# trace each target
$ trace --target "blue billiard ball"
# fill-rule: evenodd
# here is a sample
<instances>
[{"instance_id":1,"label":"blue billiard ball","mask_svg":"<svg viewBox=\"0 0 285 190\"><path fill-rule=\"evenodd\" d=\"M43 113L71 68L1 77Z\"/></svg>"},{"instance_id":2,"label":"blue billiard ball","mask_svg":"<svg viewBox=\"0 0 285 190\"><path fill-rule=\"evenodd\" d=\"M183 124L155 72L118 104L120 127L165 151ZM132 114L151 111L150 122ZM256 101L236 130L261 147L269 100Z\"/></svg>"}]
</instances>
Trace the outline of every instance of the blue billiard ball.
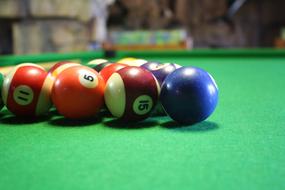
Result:
<instances>
[{"instance_id":1,"label":"blue billiard ball","mask_svg":"<svg viewBox=\"0 0 285 190\"><path fill-rule=\"evenodd\" d=\"M167 76L162 86L160 96L160 100L164 109L169 116L175 121L182 124L193 124L202 121L206 119L212 114L216 107L218 100L218 88L213 78L209 73L202 69L195 67L181 67L173 72Z\"/></svg>"}]
</instances>

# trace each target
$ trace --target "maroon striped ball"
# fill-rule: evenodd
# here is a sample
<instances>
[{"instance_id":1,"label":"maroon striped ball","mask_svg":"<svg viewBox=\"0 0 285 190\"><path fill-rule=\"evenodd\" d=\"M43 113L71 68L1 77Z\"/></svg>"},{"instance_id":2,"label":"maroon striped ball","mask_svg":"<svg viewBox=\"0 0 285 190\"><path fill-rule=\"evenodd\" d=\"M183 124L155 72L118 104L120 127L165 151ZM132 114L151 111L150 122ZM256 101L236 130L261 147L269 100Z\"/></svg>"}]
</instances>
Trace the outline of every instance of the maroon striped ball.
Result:
<instances>
[{"instance_id":1,"label":"maroon striped ball","mask_svg":"<svg viewBox=\"0 0 285 190\"><path fill-rule=\"evenodd\" d=\"M130 67L126 67L112 74L107 83L104 96L106 105L112 115L122 120L127 121L134 122L143 120L147 118L150 114L152 110L155 106L158 100L160 88L158 83L154 76L148 71L142 68L132 66Z\"/></svg>"}]
</instances>

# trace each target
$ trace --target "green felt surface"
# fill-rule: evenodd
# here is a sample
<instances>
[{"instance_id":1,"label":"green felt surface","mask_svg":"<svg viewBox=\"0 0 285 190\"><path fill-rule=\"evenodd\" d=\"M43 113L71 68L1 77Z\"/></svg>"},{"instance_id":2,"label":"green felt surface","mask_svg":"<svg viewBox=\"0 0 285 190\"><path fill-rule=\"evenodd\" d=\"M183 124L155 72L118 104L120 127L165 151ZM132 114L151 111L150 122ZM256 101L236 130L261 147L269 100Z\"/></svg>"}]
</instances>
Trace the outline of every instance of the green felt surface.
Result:
<instances>
[{"instance_id":1,"label":"green felt surface","mask_svg":"<svg viewBox=\"0 0 285 190\"><path fill-rule=\"evenodd\" d=\"M4 109L0 116L0 189L45 189L61 190L68 189L122 189L126 190L143 189L257 189L285 189L285 183L285 110L284 106L285 82L285 53L280 52L274 55L275 51L269 50L274 53L267 56L260 52L253 54L248 53L242 54L238 53L230 55L225 51L219 51L217 57L212 50L211 55L204 54L193 56L189 55L169 54L154 55L136 52L136 55L165 62L174 62L184 65L194 65L205 69L213 75L219 87L220 97L218 107L212 116L206 121L193 126L179 127L167 117L151 118L140 124L135 125L131 128L117 124L109 118L97 119L74 123L63 119L52 112L50 118L43 118L36 121L21 120L12 116Z\"/></svg>"}]
</instances>

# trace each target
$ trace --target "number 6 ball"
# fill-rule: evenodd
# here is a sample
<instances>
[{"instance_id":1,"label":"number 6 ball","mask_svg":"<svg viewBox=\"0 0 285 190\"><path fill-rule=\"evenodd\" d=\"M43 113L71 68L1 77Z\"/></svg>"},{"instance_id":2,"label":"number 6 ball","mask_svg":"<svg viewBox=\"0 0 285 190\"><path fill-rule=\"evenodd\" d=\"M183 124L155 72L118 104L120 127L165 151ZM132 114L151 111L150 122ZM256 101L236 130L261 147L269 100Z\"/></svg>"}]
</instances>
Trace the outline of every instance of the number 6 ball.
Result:
<instances>
[{"instance_id":1,"label":"number 6 ball","mask_svg":"<svg viewBox=\"0 0 285 190\"><path fill-rule=\"evenodd\" d=\"M64 117L74 119L79 119L91 117L96 115L100 108L103 104L104 100L104 93L105 83L101 77L96 71L91 68L84 66L75 66L65 70L59 74L55 81L52 92L52 100L59 113L63 115Z\"/></svg>"},{"instance_id":2,"label":"number 6 ball","mask_svg":"<svg viewBox=\"0 0 285 190\"><path fill-rule=\"evenodd\" d=\"M106 105L112 115L125 121L129 121L133 122L142 120L148 117L151 111L154 107L157 102L159 91L159 87L158 83L152 74L148 71L144 69L137 67L132 66L123 68L112 74L107 83L104 97Z\"/></svg>"}]
</instances>

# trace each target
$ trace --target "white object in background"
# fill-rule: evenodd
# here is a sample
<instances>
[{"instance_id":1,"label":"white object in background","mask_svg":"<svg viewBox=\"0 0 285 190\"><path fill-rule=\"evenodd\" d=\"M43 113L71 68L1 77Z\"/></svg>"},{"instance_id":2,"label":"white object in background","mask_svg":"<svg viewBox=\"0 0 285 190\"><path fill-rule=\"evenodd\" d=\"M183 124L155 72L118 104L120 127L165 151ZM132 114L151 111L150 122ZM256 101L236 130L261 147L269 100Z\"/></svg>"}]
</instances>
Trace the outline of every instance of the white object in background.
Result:
<instances>
[{"instance_id":1,"label":"white object in background","mask_svg":"<svg viewBox=\"0 0 285 190\"><path fill-rule=\"evenodd\" d=\"M115 0L92 0L91 5L92 16L95 17L96 21L96 29L95 34L96 32L96 36L95 40L100 43L106 41L107 37L107 25L108 11L107 9L109 5L115 2Z\"/></svg>"}]
</instances>

